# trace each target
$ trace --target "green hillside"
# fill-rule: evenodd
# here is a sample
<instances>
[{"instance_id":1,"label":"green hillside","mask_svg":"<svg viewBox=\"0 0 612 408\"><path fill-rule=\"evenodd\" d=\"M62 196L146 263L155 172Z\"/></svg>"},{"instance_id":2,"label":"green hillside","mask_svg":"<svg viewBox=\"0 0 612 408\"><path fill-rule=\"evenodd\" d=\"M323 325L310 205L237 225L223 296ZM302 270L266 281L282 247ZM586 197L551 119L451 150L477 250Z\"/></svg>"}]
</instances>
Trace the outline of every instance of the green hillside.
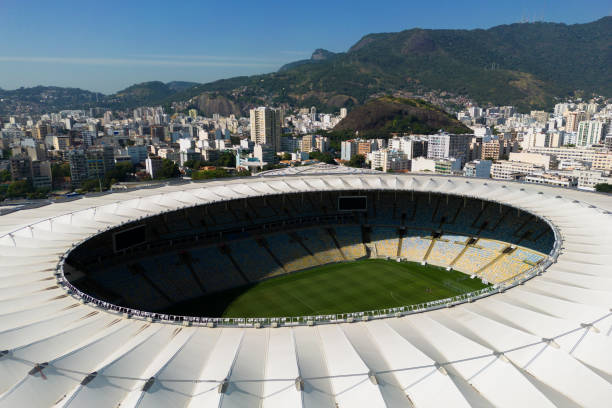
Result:
<instances>
[{"instance_id":1,"label":"green hillside","mask_svg":"<svg viewBox=\"0 0 612 408\"><path fill-rule=\"evenodd\" d=\"M402 133L431 134L443 130L453 133L467 133L471 130L456 119L439 108L421 100L396 98L386 96L370 100L366 103L353 109L342 121L335 126L334 131L358 131L362 134L370 134L381 136L387 136L391 133Z\"/></svg>"},{"instance_id":2,"label":"green hillside","mask_svg":"<svg viewBox=\"0 0 612 408\"><path fill-rule=\"evenodd\" d=\"M396 33L367 34L345 53L325 54L323 58L314 58L286 65L276 73L226 79L190 88L185 96L194 96L202 92L239 95L244 98L244 104L271 103L288 103L300 106L314 105L326 109L363 103L373 95L401 90L410 91L440 90L468 96L483 104L516 105L523 110L551 107L555 97L567 96L577 90L612 96L612 16L586 24L526 23L499 26L484 30L426 30L417 28Z\"/></svg>"}]
</instances>

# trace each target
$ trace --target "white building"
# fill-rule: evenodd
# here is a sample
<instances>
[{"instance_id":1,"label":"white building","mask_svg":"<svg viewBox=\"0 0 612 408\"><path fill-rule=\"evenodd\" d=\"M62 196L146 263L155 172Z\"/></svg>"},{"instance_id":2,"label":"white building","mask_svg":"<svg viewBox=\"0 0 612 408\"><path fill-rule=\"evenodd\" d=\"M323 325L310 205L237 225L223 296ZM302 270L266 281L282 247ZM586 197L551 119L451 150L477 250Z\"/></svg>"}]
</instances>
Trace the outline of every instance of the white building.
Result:
<instances>
[{"instance_id":1,"label":"white building","mask_svg":"<svg viewBox=\"0 0 612 408\"><path fill-rule=\"evenodd\" d=\"M581 121L578 126L577 137L577 146L591 146L600 142L603 136L604 126L603 122L599 121Z\"/></svg>"},{"instance_id":2,"label":"white building","mask_svg":"<svg viewBox=\"0 0 612 408\"><path fill-rule=\"evenodd\" d=\"M254 147L253 157L257 158L261 163L265 164L269 164L274 163L275 159L275 152L272 146L265 144L256 144Z\"/></svg>"},{"instance_id":3,"label":"white building","mask_svg":"<svg viewBox=\"0 0 612 408\"><path fill-rule=\"evenodd\" d=\"M157 157L150 157L145 160L145 166L147 175L148 174L153 178L157 177L162 167L163 159L160 157L155 156Z\"/></svg>"},{"instance_id":4,"label":"white building","mask_svg":"<svg viewBox=\"0 0 612 408\"><path fill-rule=\"evenodd\" d=\"M544 167L529 163L501 160L492 164L491 171L491 175L493 179L508 180L514 180L519 179L531 174L544 171Z\"/></svg>"},{"instance_id":5,"label":"white building","mask_svg":"<svg viewBox=\"0 0 612 408\"><path fill-rule=\"evenodd\" d=\"M394 171L405 170L410 170L410 161L405 154L395 150L384 148L372 152L370 156L372 170L382 169L382 171L386 172L390 170Z\"/></svg>"},{"instance_id":6,"label":"white building","mask_svg":"<svg viewBox=\"0 0 612 408\"><path fill-rule=\"evenodd\" d=\"M433 159L458 158L465 158L467 155L469 142L472 136L471 135L457 134L439 133L434 135L429 136L427 157Z\"/></svg>"},{"instance_id":7,"label":"white building","mask_svg":"<svg viewBox=\"0 0 612 408\"><path fill-rule=\"evenodd\" d=\"M509 161L518 162L530 163L538 166L542 166L547 172L551 167L551 163L553 168L556 160L553 160L553 156L535 153L521 152L511 152L509 155Z\"/></svg>"}]
</instances>

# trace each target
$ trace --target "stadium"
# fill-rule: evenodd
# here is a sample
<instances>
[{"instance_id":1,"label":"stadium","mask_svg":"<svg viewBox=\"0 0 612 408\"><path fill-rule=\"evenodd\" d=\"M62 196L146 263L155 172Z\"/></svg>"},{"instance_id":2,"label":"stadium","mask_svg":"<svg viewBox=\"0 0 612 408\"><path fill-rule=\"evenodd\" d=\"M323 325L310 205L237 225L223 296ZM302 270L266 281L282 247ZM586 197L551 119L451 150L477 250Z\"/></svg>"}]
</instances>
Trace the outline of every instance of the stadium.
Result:
<instances>
[{"instance_id":1,"label":"stadium","mask_svg":"<svg viewBox=\"0 0 612 408\"><path fill-rule=\"evenodd\" d=\"M609 269L612 258L612 199L600 194L528 184L430 175L398 175L322 166L265 173L258 177L158 186L79 199L11 212L0 217L0 407L183 407L463 407L602 407L612 400L612 279Z\"/></svg>"}]
</instances>

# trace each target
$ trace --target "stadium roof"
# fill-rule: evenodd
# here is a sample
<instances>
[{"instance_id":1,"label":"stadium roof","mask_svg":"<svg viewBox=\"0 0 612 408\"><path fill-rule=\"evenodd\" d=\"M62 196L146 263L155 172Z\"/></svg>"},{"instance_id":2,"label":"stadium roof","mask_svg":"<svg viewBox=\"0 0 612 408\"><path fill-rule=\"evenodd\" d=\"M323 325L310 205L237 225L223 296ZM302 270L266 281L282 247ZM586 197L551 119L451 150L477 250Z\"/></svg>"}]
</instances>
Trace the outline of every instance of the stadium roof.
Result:
<instances>
[{"instance_id":1,"label":"stadium roof","mask_svg":"<svg viewBox=\"0 0 612 408\"><path fill-rule=\"evenodd\" d=\"M478 179L380 174L317 174L226 180L168 186L90 197L18 211L0 217L0 407L30 406L85 407L166 407L173 406L206 407L318 407L322 406L415 407L602 407L612 402L612 216L612 198L603 195L549 187ZM132 319L80 302L56 282L55 272L60 257L79 241L110 227L156 213L214 201L270 194L330 190L402 189L467 195L507 203L547 218L560 232L563 244L559 258L544 274L503 293L450 308L402 317L351 323L272 328L208 328Z\"/></svg>"},{"instance_id":2,"label":"stadium roof","mask_svg":"<svg viewBox=\"0 0 612 408\"><path fill-rule=\"evenodd\" d=\"M376 173L380 174L382 172L375 170L335 165L322 163L310 165L293 167L288 167L280 169L274 169L261 172L256 175L260 177L273 176L305 175L330 174L371 174Z\"/></svg>"}]
</instances>

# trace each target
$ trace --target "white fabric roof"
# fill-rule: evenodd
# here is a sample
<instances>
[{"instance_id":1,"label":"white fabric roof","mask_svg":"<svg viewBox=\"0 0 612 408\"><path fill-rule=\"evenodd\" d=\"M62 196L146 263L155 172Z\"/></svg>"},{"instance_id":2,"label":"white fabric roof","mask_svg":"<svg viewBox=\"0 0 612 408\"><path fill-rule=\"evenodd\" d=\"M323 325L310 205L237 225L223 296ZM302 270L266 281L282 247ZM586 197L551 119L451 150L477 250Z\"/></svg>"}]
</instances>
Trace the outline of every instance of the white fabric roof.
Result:
<instances>
[{"instance_id":1,"label":"white fabric roof","mask_svg":"<svg viewBox=\"0 0 612 408\"><path fill-rule=\"evenodd\" d=\"M612 402L612 215L612 199L605 195L534 185L461 178L383 174L324 174L323 169L316 173L216 181L169 186L104 195L13 212L0 217L0 407L110 407L164 407L173 406L204 407L313 407L328 406L415 407L464 406L494 407L602 407ZM323 189L406 189L468 195L519 206L551 221L558 229L564 241L559 259L542 275L504 293L454 307L402 317L362 322L279 328L223 328L189 327L131 319L79 302L58 285L53 275L60 256L74 244L104 229L159 212L226 199ZM225 393L218 393L219 383L228 381ZM96 373L88 384L80 384L92 371ZM303 392L295 385L298 377L303 380Z\"/></svg>"}]
</instances>

